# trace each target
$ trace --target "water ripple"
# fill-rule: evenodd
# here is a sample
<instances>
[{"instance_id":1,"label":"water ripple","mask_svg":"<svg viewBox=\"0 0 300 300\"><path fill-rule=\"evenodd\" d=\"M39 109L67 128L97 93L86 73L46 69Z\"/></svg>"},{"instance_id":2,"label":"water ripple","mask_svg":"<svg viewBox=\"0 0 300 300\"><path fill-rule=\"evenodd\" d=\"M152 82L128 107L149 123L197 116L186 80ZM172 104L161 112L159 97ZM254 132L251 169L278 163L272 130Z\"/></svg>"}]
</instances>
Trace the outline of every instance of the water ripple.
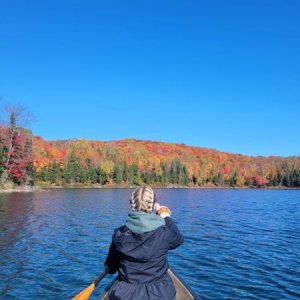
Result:
<instances>
[{"instance_id":1,"label":"water ripple","mask_svg":"<svg viewBox=\"0 0 300 300\"><path fill-rule=\"evenodd\" d=\"M193 289L204 299L300 299L300 191L290 190L244 190L176 189L164 190L157 190L158 200L169 206L173 212L174 219L185 236L185 243L169 255L170 264ZM112 189L96 190L79 189L73 190L67 189L22 194L0 195L0 297L4 299L68 299L90 283L103 269L103 265L111 239L113 229L124 223L129 207L128 200L133 190L127 189ZM90 299L97 299L111 278L107 277Z\"/></svg>"}]
</instances>

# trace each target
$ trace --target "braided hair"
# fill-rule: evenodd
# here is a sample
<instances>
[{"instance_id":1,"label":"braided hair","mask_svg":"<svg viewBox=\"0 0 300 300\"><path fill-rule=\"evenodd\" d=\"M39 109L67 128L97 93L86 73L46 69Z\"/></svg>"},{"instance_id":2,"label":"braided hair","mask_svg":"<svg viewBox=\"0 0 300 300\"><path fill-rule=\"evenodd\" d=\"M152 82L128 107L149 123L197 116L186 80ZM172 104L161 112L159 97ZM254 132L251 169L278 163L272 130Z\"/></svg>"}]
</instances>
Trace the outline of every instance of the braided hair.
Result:
<instances>
[{"instance_id":1,"label":"braided hair","mask_svg":"<svg viewBox=\"0 0 300 300\"><path fill-rule=\"evenodd\" d=\"M154 192L150 186L144 185L144 186L136 188L134 192L132 193L132 197L130 201L131 206L133 211L142 211L147 213L151 213L153 209L153 207L156 201L156 197Z\"/></svg>"}]
</instances>

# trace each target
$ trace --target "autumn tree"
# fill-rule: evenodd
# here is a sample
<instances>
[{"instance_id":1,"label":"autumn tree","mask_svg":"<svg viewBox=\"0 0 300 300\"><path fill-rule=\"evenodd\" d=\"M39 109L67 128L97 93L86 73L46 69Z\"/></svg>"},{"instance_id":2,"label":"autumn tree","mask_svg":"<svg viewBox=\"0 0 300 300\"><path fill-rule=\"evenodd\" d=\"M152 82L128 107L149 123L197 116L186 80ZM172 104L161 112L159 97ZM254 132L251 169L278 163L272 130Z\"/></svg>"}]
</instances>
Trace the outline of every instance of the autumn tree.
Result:
<instances>
[{"instance_id":1,"label":"autumn tree","mask_svg":"<svg viewBox=\"0 0 300 300\"><path fill-rule=\"evenodd\" d=\"M1 129L0 145L1 167L0 166L1 176L1 182L5 183L10 180L17 184L33 184L34 169L33 164L32 142L31 140L30 131L29 131L19 126L25 126L32 118L32 114L24 107L20 105L6 105L4 109L5 115L6 116L2 122L4 125Z\"/></svg>"},{"instance_id":2,"label":"autumn tree","mask_svg":"<svg viewBox=\"0 0 300 300\"><path fill-rule=\"evenodd\" d=\"M103 184L108 183L112 183L112 182L114 175L114 171L115 165L113 161L111 160L106 160L101 163L101 182L99 183Z\"/></svg>"},{"instance_id":3,"label":"autumn tree","mask_svg":"<svg viewBox=\"0 0 300 300\"><path fill-rule=\"evenodd\" d=\"M166 185L191 185L203 186L207 185L226 186L255 186L259 187L284 185L289 186L299 186L300 162L300 157L290 157L286 158L276 157L254 157L225 153L209 149L157 142L131 140L126 140L110 142L90 141L84 140L48 142L38 138L34 138L33 143L36 155L34 161L37 168L37 178L53 178L61 176L60 172L52 172L51 162L55 159L60 164L63 176L67 179L66 183L73 181L77 183L102 184L119 184L136 185L144 183ZM70 177L67 173L73 170L75 175ZM75 159L70 159L70 153L74 153Z\"/></svg>"}]
</instances>

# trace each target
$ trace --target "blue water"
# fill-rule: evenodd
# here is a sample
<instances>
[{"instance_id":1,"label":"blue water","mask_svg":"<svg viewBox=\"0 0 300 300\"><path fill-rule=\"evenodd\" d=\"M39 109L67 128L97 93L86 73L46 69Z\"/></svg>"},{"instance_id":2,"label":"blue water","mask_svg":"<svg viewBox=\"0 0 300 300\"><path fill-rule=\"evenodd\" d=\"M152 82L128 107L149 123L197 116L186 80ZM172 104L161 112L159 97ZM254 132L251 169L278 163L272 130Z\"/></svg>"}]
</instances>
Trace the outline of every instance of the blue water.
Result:
<instances>
[{"instance_id":1,"label":"blue water","mask_svg":"<svg viewBox=\"0 0 300 300\"><path fill-rule=\"evenodd\" d=\"M221 189L158 189L157 193L159 202L169 206L173 212L173 216L185 238L185 243L169 255L170 264L202 299L300 299L300 190L243 190ZM0 299L68 299L85 287L101 273L114 228L123 223L129 210L129 200L132 190L128 189L63 189L43 192L0 194ZM106 277L90 298L96 300L113 277Z\"/></svg>"}]
</instances>

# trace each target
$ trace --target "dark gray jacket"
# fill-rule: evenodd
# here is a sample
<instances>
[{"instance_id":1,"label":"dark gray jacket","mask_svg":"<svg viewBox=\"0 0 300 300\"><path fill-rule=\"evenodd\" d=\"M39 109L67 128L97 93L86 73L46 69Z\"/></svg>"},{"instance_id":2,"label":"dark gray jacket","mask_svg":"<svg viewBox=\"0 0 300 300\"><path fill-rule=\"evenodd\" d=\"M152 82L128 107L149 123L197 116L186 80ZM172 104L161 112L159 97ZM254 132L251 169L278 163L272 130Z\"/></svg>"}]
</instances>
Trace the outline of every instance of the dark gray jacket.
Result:
<instances>
[{"instance_id":1,"label":"dark gray jacket","mask_svg":"<svg viewBox=\"0 0 300 300\"><path fill-rule=\"evenodd\" d=\"M167 251L176 248L183 243L183 238L177 227L171 218L167 216L162 224L164 224L151 231L142 233L135 233L129 229L130 222L127 221L128 227L124 225L115 230L107 259L105 263L106 271L111 274L119 272L118 280L120 281L116 287L109 292L110 299L130 300L139 299L151 300L158 299L171 300L175 299L176 292L173 284L167 273L168 268ZM149 216L141 217L142 224L143 220Z\"/></svg>"}]
</instances>

